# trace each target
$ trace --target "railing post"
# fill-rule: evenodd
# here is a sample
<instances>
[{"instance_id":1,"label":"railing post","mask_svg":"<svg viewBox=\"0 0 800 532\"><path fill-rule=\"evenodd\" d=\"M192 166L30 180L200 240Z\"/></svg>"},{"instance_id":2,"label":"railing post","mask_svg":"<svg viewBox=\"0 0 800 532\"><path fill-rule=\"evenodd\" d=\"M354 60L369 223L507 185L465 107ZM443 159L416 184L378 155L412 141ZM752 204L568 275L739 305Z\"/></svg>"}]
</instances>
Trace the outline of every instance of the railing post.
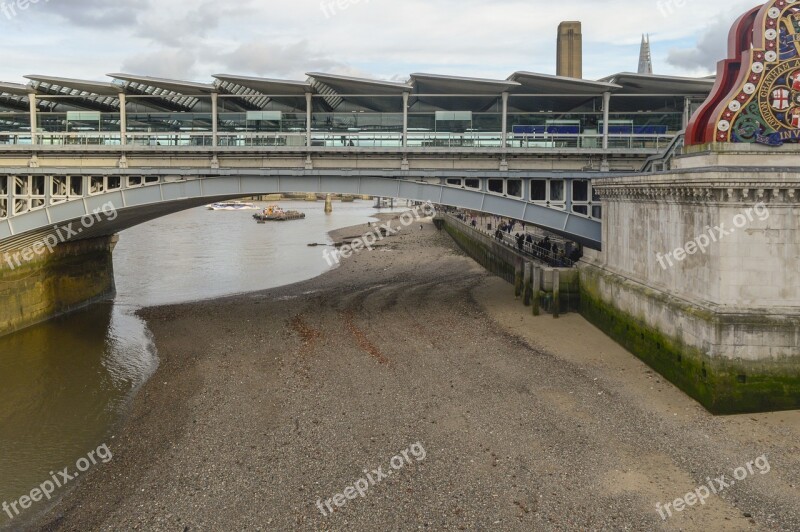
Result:
<instances>
[{"instance_id":1,"label":"railing post","mask_svg":"<svg viewBox=\"0 0 800 532\"><path fill-rule=\"evenodd\" d=\"M408 145L408 110L409 94L406 90L403 93L403 126L402 147L407 149Z\"/></svg>"},{"instance_id":2,"label":"railing post","mask_svg":"<svg viewBox=\"0 0 800 532\"><path fill-rule=\"evenodd\" d=\"M118 96L119 100L120 114L120 141L122 146L125 146L127 143L127 139L126 135L127 131L127 125L126 102L126 95L124 92L120 92Z\"/></svg>"},{"instance_id":3,"label":"railing post","mask_svg":"<svg viewBox=\"0 0 800 532\"><path fill-rule=\"evenodd\" d=\"M212 147L218 147L218 96L219 96L217 92L211 92L212 112Z\"/></svg>"},{"instance_id":4,"label":"railing post","mask_svg":"<svg viewBox=\"0 0 800 532\"><path fill-rule=\"evenodd\" d=\"M310 148L312 144L312 116L313 108L312 93L307 91L305 95L306 99L306 147Z\"/></svg>"},{"instance_id":5,"label":"railing post","mask_svg":"<svg viewBox=\"0 0 800 532\"><path fill-rule=\"evenodd\" d=\"M28 94L29 103L30 123L31 137L31 141L34 145L38 144L37 132L38 128L37 107L37 100L36 95L33 91Z\"/></svg>"}]
</instances>

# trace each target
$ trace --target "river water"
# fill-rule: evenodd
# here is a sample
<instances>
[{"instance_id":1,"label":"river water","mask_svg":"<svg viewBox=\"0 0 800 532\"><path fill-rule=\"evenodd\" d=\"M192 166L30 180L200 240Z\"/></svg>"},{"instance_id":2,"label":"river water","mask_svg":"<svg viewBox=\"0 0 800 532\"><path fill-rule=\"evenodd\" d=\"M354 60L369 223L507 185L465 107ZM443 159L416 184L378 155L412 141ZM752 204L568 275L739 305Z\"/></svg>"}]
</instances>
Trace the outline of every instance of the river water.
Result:
<instances>
[{"instance_id":1,"label":"river water","mask_svg":"<svg viewBox=\"0 0 800 532\"><path fill-rule=\"evenodd\" d=\"M254 211L216 212L201 208L178 213L123 232L114 254L117 295L114 302L99 305L0 339L0 503L15 501L68 465L73 470L76 461L105 442L114 451L109 432L121 420L135 392L154 373L159 361L144 323L134 313L141 307L194 301L271 288L313 278L331 269L322 254L324 247L309 247L308 243L330 243L327 232L340 228L367 223L376 212L371 202L334 203L334 213L326 216L323 203L281 202L282 207L306 212L306 220L258 225L251 217ZM40 503L12 521L17 526L45 508L45 503ZM7 514L0 512L0 528L12 522Z\"/></svg>"}]
</instances>

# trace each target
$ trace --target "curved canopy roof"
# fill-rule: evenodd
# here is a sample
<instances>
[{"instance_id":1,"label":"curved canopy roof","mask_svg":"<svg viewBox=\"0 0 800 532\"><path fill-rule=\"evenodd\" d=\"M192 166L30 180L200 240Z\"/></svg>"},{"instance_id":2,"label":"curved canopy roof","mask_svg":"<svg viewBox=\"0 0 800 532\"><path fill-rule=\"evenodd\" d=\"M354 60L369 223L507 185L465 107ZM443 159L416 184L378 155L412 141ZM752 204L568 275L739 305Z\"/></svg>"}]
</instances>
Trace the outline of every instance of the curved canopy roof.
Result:
<instances>
[{"instance_id":1,"label":"curved canopy roof","mask_svg":"<svg viewBox=\"0 0 800 532\"><path fill-rule=\"evenodd\" d=\"M26 75L25 78L31 80L35 88L43 86L54 87L58 87L65 90L76 91L93 95L102 96L117 97L121 91L119 87L117 87L111 83L94 81L36 75ZM50 92L45 93L50 94Z\"/></svg>"},{"instance_id":2,"label":"curved canopy roof","mask_svg":"<svg viewBox=\"0 0 800 532\"><path fill-rule=\"evenodd\" d=\"M621 85L604 81L596 81L579 79L568 77L521 71L511 75L508 79L521 85L511 90L511 94L545 94L584 95L596 96L601 95L605 92L613 92L622 89Z\"/></svg>"},{"instance_id":3,"label":"curved canopy roof","mask_svg":"<svg viewBox=\"0 0 800 532\"><path fill-rule=\"evenodd\" d=\"M648 74L641 74L624 72L609 76L600 80L622 86L619 94L639 94L688 96L692 95L703 96L708 95L713 87L715 81L714 77L694 78Z\"/></svg>"},{"instance_id":4,"label":"curved canopy roof","mask_svg":"<svg viewBox=\"0 0 800 532\"><path fill-rule=\"evenodd\" d=\"M142 86L148 86L167 91L187 95L210 94L216 91L215 86L211 83L202 83L143 76L120 73L108 74L107 75L117 80Z\"/></svg>"}]
</instances>

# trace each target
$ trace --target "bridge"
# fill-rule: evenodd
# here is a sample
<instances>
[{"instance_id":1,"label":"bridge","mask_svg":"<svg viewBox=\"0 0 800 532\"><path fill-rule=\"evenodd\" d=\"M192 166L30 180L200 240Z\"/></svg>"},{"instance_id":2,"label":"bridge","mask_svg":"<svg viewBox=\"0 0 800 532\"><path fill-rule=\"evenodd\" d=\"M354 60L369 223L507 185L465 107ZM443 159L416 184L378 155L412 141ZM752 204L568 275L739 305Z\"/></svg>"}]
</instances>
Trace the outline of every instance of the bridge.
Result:
<instances>
[{"instance_id":1,"label":"bridge","mask_svg":"<svg viewBox=\"0 0 800 532\"><path fill-rule=\"evenodd\" d=\"M81 219L109 203L118 211L113 221L106 220L72 238L83 239L113 234L157 217L217 201L266 194L299 192L351 194L402 198L470 209L524 221L595 249L601 249L601 209L593 195L591 181L595 176L615 174L595 172L571 173L527 169L499 170L500 152L461 153L448 150L403 153L318 149L310 153L304 150L255 149L247 152L202 148L183 150L149 148L125 152L129 167L109 166L107 151L79 146L36 151L40 167L0 166L0 200L5 208L0 217L0 252L21 248ZM0 149L0 157L10 158L8 151Z\"/></svg>"},{"instance_id":2,"label":"bridge","mask_svg":"<svg viewBox=\"0 0 800 532\"><path fill-rule=\"evenodd\" d=\"M598 176L636 171L674 145L693 108L703 101L714 83L710 80L623 73L594 81L518 71L503 81L415 73L404 83L369 80L323 73L309 73L306 81L276 80L219 73L212 84L111 73L111 83L30 74L28 84L0 83L0 251L23 247L111 202L120 211L113 221L106 220L77 237L81 239L109 235L154 218L214 201L260 194L291 192L341 193L399 197L466 208L524 221L595 249L601 248L601 207L590 183Z\"/></svg>"}]
</instances>

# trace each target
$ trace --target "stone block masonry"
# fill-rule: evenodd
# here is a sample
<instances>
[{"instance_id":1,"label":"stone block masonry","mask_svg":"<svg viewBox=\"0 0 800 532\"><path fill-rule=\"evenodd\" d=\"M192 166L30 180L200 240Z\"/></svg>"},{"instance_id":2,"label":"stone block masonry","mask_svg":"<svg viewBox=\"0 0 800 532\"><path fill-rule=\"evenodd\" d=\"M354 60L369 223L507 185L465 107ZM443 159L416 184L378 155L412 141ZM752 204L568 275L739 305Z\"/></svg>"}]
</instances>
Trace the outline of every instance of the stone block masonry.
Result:
<instances>
[{"instance_id":1,"label":"stone block masonry","mask_svg":"<svg viewBox=\"0 0 800 532\"><path fill-rule=\"evenodd\" d=\"M604 203L603 252L588 251L581 266L581 308L584 316L715 414L727 414L800 408L800 194L800 179L796 172L783 172L767 166L771 153L726 155L730 162L739 162L739 167L697 167L698 154L676 162L678 167L670 173L604 179L593 183ZM710 242L702 253L692 243L723 224L726 236ZM761 216L746 216L759 210ZM672 260L663 260L672 251Z\"/></svg>"},{"instance_id":2,"label":"stone block masonry","mask_svg":"<svg viewBox=\"0 0 800 532\"><path fill-rule=\"evenodd\" d=\"M93 303L113 297L115 293L112 252L117 240L116 235L61 244L55 248L52 254L47 253L13 270L6 265L0 266L0 337L30 326L87 306Z\"/></svg>"}]
</instances>

